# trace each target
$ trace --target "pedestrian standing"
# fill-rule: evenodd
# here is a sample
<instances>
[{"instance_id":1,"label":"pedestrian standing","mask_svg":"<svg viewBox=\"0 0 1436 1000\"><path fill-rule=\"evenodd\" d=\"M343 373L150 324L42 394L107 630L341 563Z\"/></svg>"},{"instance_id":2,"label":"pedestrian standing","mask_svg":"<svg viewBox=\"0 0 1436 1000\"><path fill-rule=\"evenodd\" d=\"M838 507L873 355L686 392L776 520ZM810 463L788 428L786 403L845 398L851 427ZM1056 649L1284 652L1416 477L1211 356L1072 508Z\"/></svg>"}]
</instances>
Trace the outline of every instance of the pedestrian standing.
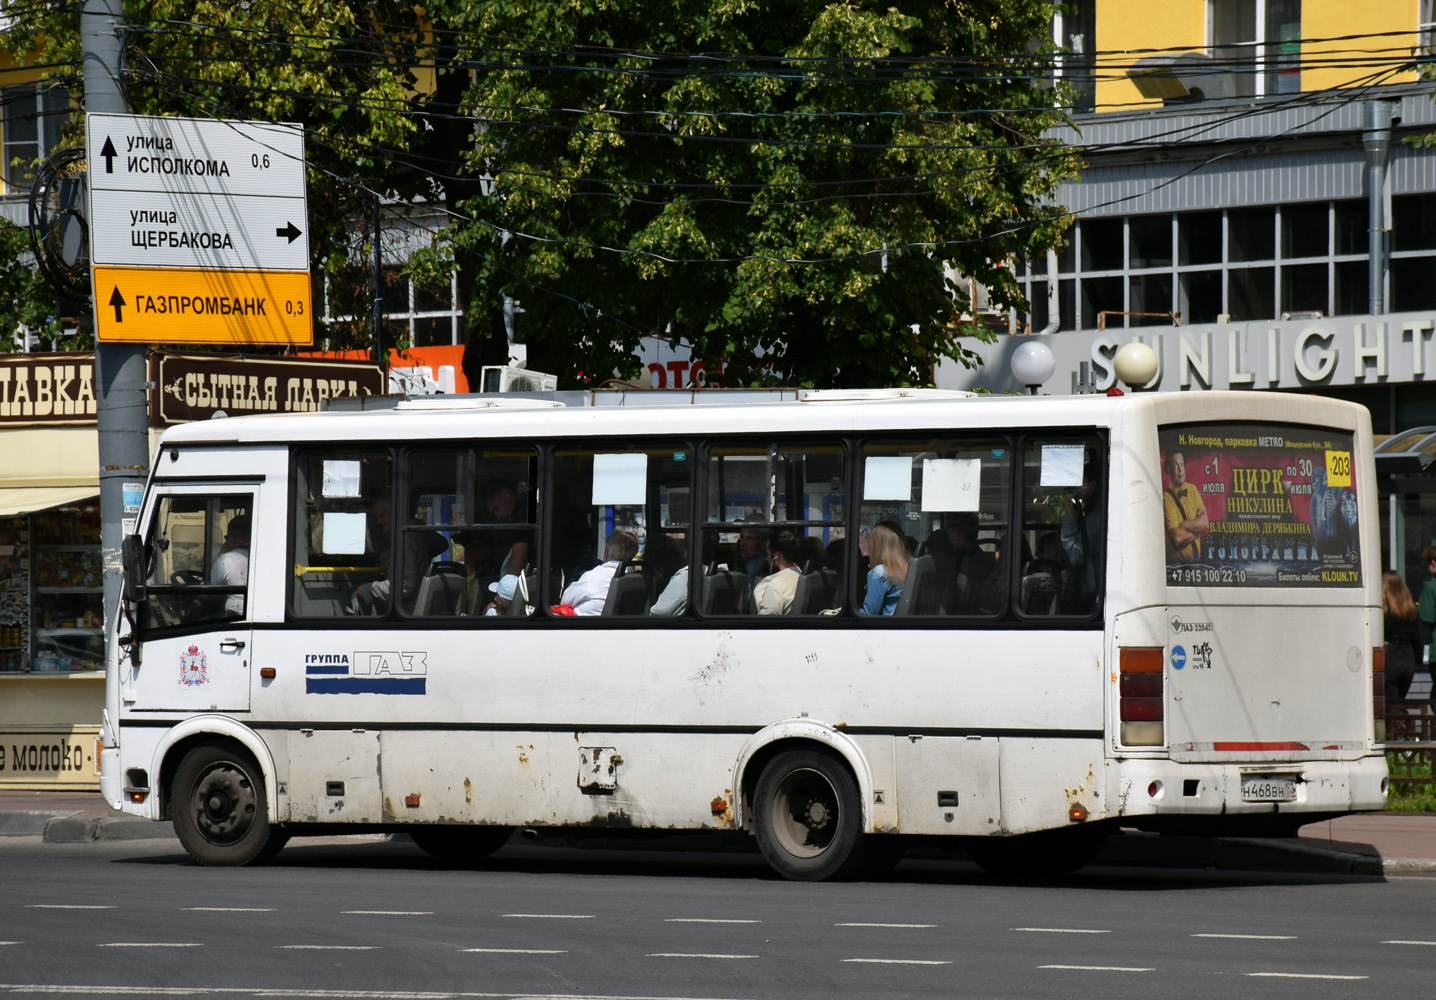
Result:
<instances>
[{"instance_id":1,"label":"pedestrian standing","mask_svg":"<svg viewBox=\"0 0 1436 1000\"><path fill-rule=\"evenodd\" d=\"M1422 589L1419 601L1418 611L1422 642L1436 647L1432 642L1433 634L1436 634L1436 545L1429 545L1422 551L1422 559L1429 576ZM1432 649L1427 662L1428 671L1431 675L1432 683L1430 696L1432 703L1436 706L1436 648Z\"/></svg>"},{"instance_id":2,"label":"pedestrian standing","mask_svg":"<svg viewBox=\"0 0 1436 1000\"><path fill-rule=\"evenodd\" d=\"M1410 592L1400 574L1388 570L1382 573L1384 618L1385 697L1390 701L1404 699L1410 687L1421 648L1418 610L1411 599Z\"/></svg>"}]
</instances>

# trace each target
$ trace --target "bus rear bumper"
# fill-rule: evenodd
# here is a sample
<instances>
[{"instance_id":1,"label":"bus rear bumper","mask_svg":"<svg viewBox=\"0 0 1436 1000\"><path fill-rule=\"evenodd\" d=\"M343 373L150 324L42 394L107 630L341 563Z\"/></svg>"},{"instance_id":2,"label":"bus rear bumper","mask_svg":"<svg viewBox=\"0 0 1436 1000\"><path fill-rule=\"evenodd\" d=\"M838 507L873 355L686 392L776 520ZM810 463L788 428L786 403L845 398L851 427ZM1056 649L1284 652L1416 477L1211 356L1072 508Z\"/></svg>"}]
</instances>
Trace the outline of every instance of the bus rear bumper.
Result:
<instances>
[{"instance_id":1,"label":"bus rear bumper","mask_svg":"<svg viewBox=\"0 0 1436 1000\"><path fill-rule=\"evenodd\" d=\"M1354 760L1263 762L1259 764L1219 763L1186 763L1155 759L1130 759L1112 762L1109 792L1114 817L1253 817L1266 815L1325 816L1351 812L1383 810L1386 804L1387 767L1384 755L1378 754Z\"/></svg>"}]
</instances>

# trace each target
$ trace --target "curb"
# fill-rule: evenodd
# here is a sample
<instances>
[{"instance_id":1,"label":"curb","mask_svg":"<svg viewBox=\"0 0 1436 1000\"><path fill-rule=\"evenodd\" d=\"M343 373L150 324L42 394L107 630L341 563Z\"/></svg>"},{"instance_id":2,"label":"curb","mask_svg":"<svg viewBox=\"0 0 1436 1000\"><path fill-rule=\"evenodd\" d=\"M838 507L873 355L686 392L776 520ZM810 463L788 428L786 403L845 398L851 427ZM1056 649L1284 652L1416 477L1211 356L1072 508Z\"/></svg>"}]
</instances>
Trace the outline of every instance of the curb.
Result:
<instances>
[{"instance_id":1,"label":"curb","mask_svg":"<svg viewBox=\"0 0 1436 1000\"><path fill-rule=\"evenodd\" d=\"M155 839L174 839L173 824L168 821L161 822L127 817L88 817L81 815L68 815L51 818L43 827L43 842L64 844L85 843L96 841L129 841Z\"/></svg>"},{"instance_id":2,"label":"curb","mask_svg":"<svg viewBox=\"0 0 1436 1000\"><path fill-rule=\"evenodd\" d=\"M35 836L44 834L49 824L56 820L76 815L72 812L4 810L0 812L0 837L17 836Z\"/></svg>"}]
</instances>

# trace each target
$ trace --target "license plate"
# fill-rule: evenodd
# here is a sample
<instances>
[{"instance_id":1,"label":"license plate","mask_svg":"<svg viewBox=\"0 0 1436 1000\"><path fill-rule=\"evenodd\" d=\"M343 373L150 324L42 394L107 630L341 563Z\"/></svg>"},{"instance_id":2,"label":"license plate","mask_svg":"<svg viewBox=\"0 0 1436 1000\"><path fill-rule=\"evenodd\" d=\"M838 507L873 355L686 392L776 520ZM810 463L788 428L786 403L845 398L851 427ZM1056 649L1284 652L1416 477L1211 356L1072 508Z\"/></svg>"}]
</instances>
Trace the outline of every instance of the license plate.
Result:
<instances>
[{"instance_id":1,"label":"license plate","mask_svg":"<svg viewBox=\"0 0 1436 1000\"><path fill-rule=\"evenodd\" d=\"M1247 776L1242 778L1242 801L1294 801L1297 796L1297 783L1295 779L1285 777Z\"/></svg>"}]
</instances>

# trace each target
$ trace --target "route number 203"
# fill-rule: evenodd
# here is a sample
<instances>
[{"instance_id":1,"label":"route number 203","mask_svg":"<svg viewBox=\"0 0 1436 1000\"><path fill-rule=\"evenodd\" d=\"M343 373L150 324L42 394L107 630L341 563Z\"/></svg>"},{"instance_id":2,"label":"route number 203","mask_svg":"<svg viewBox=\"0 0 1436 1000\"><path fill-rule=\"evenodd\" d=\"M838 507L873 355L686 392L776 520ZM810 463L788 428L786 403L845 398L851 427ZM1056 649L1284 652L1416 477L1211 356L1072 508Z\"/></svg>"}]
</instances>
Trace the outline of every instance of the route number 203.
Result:
<instances>
[{"instance_id":1,"label":"route number 203","mask_svg":"<svg viewBox=\"0 0 1436 1000\"><path fill-rule=\"evenodd\" d=\"M1343 486L1347 487L1352 486L1351 453L1347 451L1326 451L1327 486L1335 487Z\"/></svg>"}]
</instances>

